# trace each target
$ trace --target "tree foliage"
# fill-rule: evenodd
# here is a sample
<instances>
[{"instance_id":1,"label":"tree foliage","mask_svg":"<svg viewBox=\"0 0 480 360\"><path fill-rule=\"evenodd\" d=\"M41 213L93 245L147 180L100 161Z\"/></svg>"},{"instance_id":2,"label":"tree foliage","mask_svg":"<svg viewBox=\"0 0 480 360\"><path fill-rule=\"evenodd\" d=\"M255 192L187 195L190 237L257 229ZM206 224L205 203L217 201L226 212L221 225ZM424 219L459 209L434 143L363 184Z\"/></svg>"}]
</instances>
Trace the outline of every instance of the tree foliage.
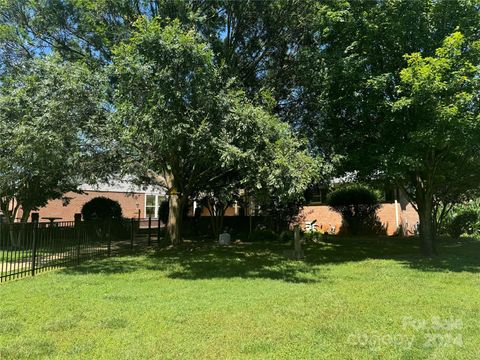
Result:
<instances>
[{"instance_id":1,"label":"tree foliage","mask_svg":"<svg viewBox=\"0 0 480 360\"><path fill-rule=\"evenodd\" d=\"M220 68L215 64L213 52L196 31L183 29L178 20L165 24L158 19L141 18L135 23L136 33L113 50L112 74L115 82L113 123L120 135L119 147L123 150L127 162L131 162L135 174L158 181L164 181L170 193L169 234L174 242L180 242L180 225L182 210L188 198L203 193L226 196L225 188L245 188L256 194L268 192L281 198L288 198L302 191L313 175L318 173L315 163L292 133L288 125L280 122L278 118L247 100L243 91L238 91L222 78Z\"/></svg>"},{"instance_id":2,"label":"tree foliage","mask_svg":"<svg viewBox=\"0 0 480 360\"><path fill-rule=\"evenodd\" d=\"M437 219L438 208L448 206L457 199L451 195L464 194L478 188L478 182L480 159L480 109L479 104L480 72L479 65L479 42L466 42L464 36L458 31L444 39L443 46L436 50L435 56L425 57L418 53L407 55L408 66L401 72L401 83L398 90L400 96L394 105L395 116L391 126L384 126L391 134L396 133L391 149L384 157L388 172L393 175L406 189L419 213L421 230L425 240L424 244L427 253L433 251L427 247L434 247L425 242L434 242L438 226ZM447 186L451 186L451 191L444 191ZM458 174L458 179L451 176Z\"/></svg>"},{"instance_id":3,"label":"tree foliage","mask_svg":"<svg viewBox=\"0 0 480 360\"><path fill-rule=\"evenodd\" d=\"M0 90L0 207L9 222L14 221L19 208L23 208L22 220L26 222L31 211L46 204L49 200L60 198L68 191L76 190L77 186L88 178L88 164L96 152L96 141L90 136L104 117L103 98L103 82L84 65L67 63L54 56L44 59L39 59L25 62L1 79Z\"/></svg>"},{"instance_id":4,"label":"tree foliage","mask_svg":"<svg viewBox=\"0 0 480 360\"><path fill-rule=\"evenodd\" d=\"M85 0L42 1L4 0L0 3L0 22L3 26L0 30L4 64L9 64L19 56L34 57L39 51L47 52L53 48L69 59L87 59L95 63L108 63L113 55L113 48L130 37L135 30L134 24L140 16L149 19L157 18L166 23L172 19L176 19L183 25L198 32L211 46L219 63L224 63L226 76L237 78L239 83L252 94L263 87L273 89L280 94L284 94L285 86L271 86L290 81L289 77L284 76L286 71L290 72L293 68L293 53L298 44L309 41L308 24L314 21L316 1L307 0L237 1L207 1L200 0L170 1L145 0L135 1Z\"/></svg>"},{"instance_id":5,"label":"tree foliage","mask_svg":"<svg viewBox=\"0 0 480 360\"><path fill-rule=\"evenodd\" d=\"M464 209L464 210L454 215L447 224L446 228L447 232L452 238L457 239L463 234L472 235L476 230L478 233L479 212L472 209Z\"/></svg>"},{"instance_id":6,"label":"tree foliage","mask_svg":"<svg viewBox=\"0 0 480 360\"><path fill-rule=\"evenodd\" d=\"M474 164L477 155L470 151L464 153L466 162L454 159L461 153L455 142L463 130L469 143L476 133L470 130L478 100L474 95L475 75L471 67L479 64L474 55L479 34L480 14L477 1L461 0L333 1L295 0L247 1L157 1L153 0L131 1L88 0L40 1L5 0L0 2L0 43L1 71L6 71L25 59L41 56L54 50L70 61L82 60L95 68L113 63L119 67L112 81L116 87L115 102L119 115L133 114L144 123L131 126L130 138L147 154L145 164L131 160L129 168L137 168L138 175L152 169L161 170L156 161L164 160L168 139L158 137L159 127L171 128L174 138L181 137L179 153L187 154L185 144L199 150L186 157L197 165L193 172L191 164L181 164L181 179L192 175L193 180L175 180L175 189L186 188L182 193L217 193L213 196L232 198L241 176L231 168L227 174L212 167L206 172L197 170L222 158L224 170L229 157L206 149L217 149L209 140L236 135L225 131L223 135L216 132L224 124L233 107L245 114L246 108L261 105L266 113L291 124L295 132L309 139L308 151L339 164L336 172L354 171L363 179L382 178L404 188L419 211L424 242L424 252L434 252L432 243L438 219L442 219L452 204L476 195ZM265 181L257 187L252 176L241 179L262 203L269 196L276 205L288 198L289 185L300 179L278 176L298 154L281 152L293 145L283 139L284 146L274 141L268 146L283 155L275 161L273 170L256 159L251 162ZM149 145L139 136L134 140L137 132L153 134L154 141ZM425 170L445 152L433 175ZM217 191L215 187L230 181L236 185L227 191ZM235 164L245 164L249 154L239 152ZM440 145L443 132L452 149L447 151ZM196 126L207 112L206 124L217 124L221 126ZM162 149L162 158L148 159L158 148ZM232 95L231 88L242 89L242 95ZM130 149L131 158L136 158L140 150ZM210 186L202 188L206 178L210 179ZM154 34L163 40L156 42ZM110 136L117 142L114 131ZM150 96L157 91L161 96Z\"/></svg>"},{"instance_id":7,"label":"tree foliage","mask_svg":"<svg viewBox=\"0 0 480 360\"><path fill-rule=\"evenodd\" d=\"M311 23L315 46L307 44L298 51L297 91L291 91L291 121L309 137L318 151L329 156L337 155L342 160L337 172L354 171L365 180L382 178L405 189L420 215L423 250L427 255L435 252L434 237L438 225L436 219L442 219L451 206L451 202L462 201L476 193L476 185L472 180L478 177L473 162L477 160L475 134L471 127L478 102L475 92L476 75L471 71L478 61L473 61L480 17L477 3L467 1L419 1L376 1L362 2L352 1L319 4L316 22ZM444 41L456 43L450 37L458 28L464 36L457 56L448 53ZM454 145L452 151L443 149L443 144L455 144L455 139L462 132L468 135L458 142L471 149L464 153L466 161L453 159L463 152ZM464 99L471 97L470 107L460 104ZM409 83L407 72L416 72ZM428 169L433 163L435 168L434 175ZM459 110L455 116L451 111L455 108ZM429 193L424 199L426 187ZM463 82L465 89L458 87Z\"/></svg>"}]
</instances>

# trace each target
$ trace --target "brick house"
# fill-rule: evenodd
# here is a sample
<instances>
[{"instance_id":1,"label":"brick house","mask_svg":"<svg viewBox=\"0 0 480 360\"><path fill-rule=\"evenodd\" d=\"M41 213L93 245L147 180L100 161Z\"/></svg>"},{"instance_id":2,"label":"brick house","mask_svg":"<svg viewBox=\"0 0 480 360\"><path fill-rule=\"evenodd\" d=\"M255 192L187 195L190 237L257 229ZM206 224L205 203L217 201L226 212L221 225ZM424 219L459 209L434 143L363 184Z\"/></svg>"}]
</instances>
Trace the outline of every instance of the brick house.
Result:
<instances>
[{"instance_id":1,"label":"brick house","mask_svg":"<svg viewBox=\"0 0 480 360\"><path fill-rule=\"evenodd\" d=\"M37 213L41 221L45 221L45 217L56 218L60 221L73 221L76 214L80 214L84 204L97 197L105 197L118 202L122 209L122 213L125 218L139 218L144 219L150 217L154 219L158 218L159 208L162 201L168 200L165 187L139 187L134 185L127 181L114 181L110 183L102 183L94 185L83 184L78 188L79 192L69 192L64 195L63 199L50 200L47 205L31 213ZM243 214L249 215L249 209L244 209L240 204L236 204L228 208L225 214L227 216L239 216ZM187 214L194 217L194 210L197 206L197 202L193 201L188 205ZM211 216L206 208L202 208L201 216ZM16 216L19 222L21 215L21 208Z\"/></svg>"},{"instance_id":2,"label":"brick house","mask_svg":"<svg viewBox=\"0 0 480 360\"><path fill-rule=\"evenodd\" d=\"M36 211L41 219L47 217L56 217L64 221L73 221L75 214L81 213L81 209L85 203L96 197L106 197L119 202L124 218L157 218L160 203L167 199L166 190L161 187L138 187L127 181L115 181L109 184L85 185L80 186L81 193L70 192L64 195L67 201L60 199L51 201L45 206ZM377 213L379 219L387 235L398 234L400 230L406 236L414 234L418 221L418 215L403 193L395 189L386 192L382 203ZM342 216L331 209L326 203L327 189L318 186L311 195L309 203L303 207L298 217L298 222L305 230L309 223L315 222L318 231L338 234L342 226ZM250 216L250 206L243 207L237 203L227 209L225 216ZM188 215L193 216L197 204L195 201L189 204ZM208 210L204 207L201 212L201 216L209 216Z\"/></svg>"},{"instance_id":3,"label":"brick house","mask_svg":"<svg viewBox=\"0 0 480 360\"><path fill-rule=\"evenodd\" d=\"M80 186L81 193L70 192L65 194L65 200L60 199L51 201L45 206L36 211L41 219L45 217L56 217L61 218L61 221L74 221L74 214L81 213L82 206L92 199L98 197L105 197L119 202L122 208L123 216L127 218L145 218L149 216L156 219L161 201L165 200L166 197L164 188L147 187L143 188L135 186L128 182L124 181L116 181L109 184L87 185L87 184Z\"/></svg>"}]
</instances>

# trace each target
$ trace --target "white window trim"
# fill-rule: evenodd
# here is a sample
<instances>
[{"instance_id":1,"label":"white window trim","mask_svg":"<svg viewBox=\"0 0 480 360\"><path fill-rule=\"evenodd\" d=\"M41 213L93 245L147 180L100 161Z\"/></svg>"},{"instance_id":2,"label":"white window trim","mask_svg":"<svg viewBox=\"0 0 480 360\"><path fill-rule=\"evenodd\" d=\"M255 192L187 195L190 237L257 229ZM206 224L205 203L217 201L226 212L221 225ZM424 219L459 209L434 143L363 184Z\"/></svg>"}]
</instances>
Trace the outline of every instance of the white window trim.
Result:
<instances>
[{"instance_id":1,"label":"white window trim","mask_svg":"<svg viewBox=\"0 0 480 360\"><path fill-rule=\"evenodd\" d=\"M158 219L158 211L160 199L159 198L163 195L152 193L146 193L145 196L144 207L144 211L145 217L149 217L147 215L147 208L148 208L152 206L147 206L147 197L150 196L154 196L155 198L155 204L153 217L154 219Z\"/></svg>"}]
</instances>

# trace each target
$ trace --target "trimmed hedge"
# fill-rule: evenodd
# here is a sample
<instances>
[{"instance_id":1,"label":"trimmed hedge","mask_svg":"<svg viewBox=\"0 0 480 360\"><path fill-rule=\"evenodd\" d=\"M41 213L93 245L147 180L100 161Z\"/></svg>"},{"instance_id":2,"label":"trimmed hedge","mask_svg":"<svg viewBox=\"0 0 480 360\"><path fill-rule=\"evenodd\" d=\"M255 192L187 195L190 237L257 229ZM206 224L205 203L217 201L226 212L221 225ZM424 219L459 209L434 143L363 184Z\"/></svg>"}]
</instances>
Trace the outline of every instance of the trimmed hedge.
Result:
<instances>
[{"instance_id":1,"label":"trimmed hedge","mask_svg":"<svg viewBox=\"0 0 480 360\"><path fill-rule=\"evenodd\" d=\"M352 235L362 235L379 234L385 232L375 213L379 207L379 200L375 191L366 186L357 184L351 184L339 188L330 193L327 199L327 204L335 211L342 215L344 225L340 231Z\"/></svg>"},{"instance_id":2,"label":"trimmed hedge","mask_svg":"<svg viewBox=\"0 0 480 360\"><path fill-rule=\"evenodd\" d=\"M86 221L97 220L122 220L122 208L118 202L108 198L104 197L97 197L84 204L81 211L83 219Z\"/></svg>"}]
</instances>

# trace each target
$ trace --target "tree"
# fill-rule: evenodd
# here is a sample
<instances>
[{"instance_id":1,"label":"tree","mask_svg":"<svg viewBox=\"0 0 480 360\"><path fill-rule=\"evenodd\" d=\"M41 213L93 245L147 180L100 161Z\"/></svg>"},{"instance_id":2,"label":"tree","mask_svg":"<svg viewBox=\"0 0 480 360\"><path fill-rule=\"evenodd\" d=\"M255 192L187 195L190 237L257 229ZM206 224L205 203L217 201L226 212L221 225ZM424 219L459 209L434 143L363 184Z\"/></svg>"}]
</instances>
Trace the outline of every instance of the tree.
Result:
<instances>
[{"instance_id":1,"label":"tree","mask_svg":"<svg viewBox=\"0 0 480 360\"><path fill-rule=\"evenodd\" d=\"M365 177L377 172L384 148L378 144L383 140L379 125L391 118L391 103L397 100L396 87L400 80L400 72L406 65L405 54L421 51L424 55L433 55L436 48L441 46L443 39L459 27L467 38L478 38L478 24L480 20L480 13L475 2L459 0L400 0L396 1L354 1L318 2L310 19L308 33L312 41L300 43L298 49L293 55L294 66L291 75L294 80L284 101L284 119L289 121L311 140L312 147L322 154L342 156L343 160L338 169L339 175L346 171L358 170Z\"/></svg>"},{"instance_id":2,"label":"tree","mask_svg":"<svg viewBox=\"0 0 480 360\"><path fill-rule=\"evenodd\" d=\"M215 63L213 53L197 32L184 29L177 20L166 25L159 19L140 18L135 25L136 31L129 40L118 46L114 51L112 73L115 82L113 123L120 135L119 148L123 149L127 163L133 166L124 168L146 180L164 181L170 196L168 232L173 244L181 243L181 221L183 209L189 198L201 192L210 193L215 183L226 184L221 178L251 189L271 188L276 189L287 196L297 191L310 181L309 175L318 171L312 165L313 161L302 148L287 125L280 122L278 118L247 101L242 91L234 91L228 82L223 81L220 69Z\"/></svg>"},{"instance_id":3,"label":"tree","mask_svg":"<svg viewBox=\"0 0 480 360\"><path fill-rule=\"evenodd\" d=\"M294 203L300 205L305 189L314 181L324 176L326 172L326 168L319 159L312 158L306 149L306 142L295 137L290 127L264 109L253 105L240 93L229 95L230 103L223 124L224 134L217 141L219 145L218 153L223 171L219 171L219 175L199 187L211 214L216 216L217 224L211 224L217 234L221 229L225 211L235 200L239 200L241 194L253 199L256 205L261 207L263 212L269 211L271 213L290 206Z\"/></svg>"},{"instance_id":4,"label":"tree","mask_svg":"<svg viewBox=\"0 0 480 360\"><path fill-rule=\"evenodd\" d=\"M1 79L0 88L0 173L0 207L8 223L12 223L22 209L21 222L27 221L31 211L45 205L49 200L61 198L65 192L76 190L78 185L93 175L88 170L91 165L85 160L93 157L97 150L96 144L91 135L102 121L104 110L102 101L104 85L100 77L91 73L85 65L64 62L55 56L22 62Z\"/></svg>"},{"instance_id":5,"label":"tree","mask_svg":"<svg viewBox=\"0 0 480 360\"><path fill-rule=\"evenodd\" d=\"M141 167L133 173L146 177L153 172L159 181L164 181L170 195L169 204L168 233L173 243L177 244L181 242L180 228L183 210L188 198L198 183L204 182L212 176L210 165L216 163L215 145L212 141L212 136L221 132L221 106L218 92L219 86L219 77L213 62L213 54L199 39L195 32L182 30L178 21L164 27L160 21L141 18L136 24L137 31L130 40L119 45L114 51L112 74L115 80L114 104L115 108L114 118L122 139L120 146L129 151L128 158L137 160L136 164Z\"/></svg>"},{"instance_id":6,"label":"tree","mask_svg":"<svg viewBox=\"0 0 480 360\"><path fill-rule=\"evenodd\" d=\"M462 1L401 0L397 1L350 1L319 4L316 15L311 23L312 43L302 45L296 53L295 87L287 100L289 110L286 114L291 123L310 139L313 149L327 157L336 156L341 160L337 169L338 175L354 171L360 180L368 181L372 179L405 184L405 173L400 176L394 169L396 165L388 160L392 152L401 152L412 141L407 132L418 127L424 119L411 117L408 122L401 120L399 107L395 113L392 106L403 95L397 90L401 80L400 72L408 65L404 55L419 52L423 57L434 56L436 49L442 46L443 39L458 28L462 30L469 44L479 38L478 27L480 15L476 2ZM457 162L454 167L442 170L444 180L437 176L433 211L440 220L449 209L451 200L462 201L472 189L472 169L470 165ZM429 245L423 245L425 254L434 251ZM410 181L406 188L411 194L414 186ZM462 177L462 165L469 176ZM414 205L416 200L414 195L411 200ZM416 166L412 163L410 169Z\"/></svg>"},{"instance_id":7,"label":"tree","mask_svg":"<svg viewBox=\"0 0 480 360\"><path fill-rule=\"evenodd\" d=\"M401 83L398 90L401 97L393 104L396 114L395 121L385 129L396 134L395 138L391 137L391 150L384 157L387 169L407 191L419 215L423 252L429 255L436 252L435 240L437 207L449 204L448 197L443 192L446 185L457 186L456 192L465 193L472 189L478 188L478 181L480 161L480 106L479 102L480 80L480 70L477 65L480 59L480 42L468 43L460 32L455 32L444 40L443 46L436 50L435 56L425 57L418 53L407 55L408 66L401 72ZM459 175L462 179L452 178L453 173Z\"/></svg>"}]
</instances>

